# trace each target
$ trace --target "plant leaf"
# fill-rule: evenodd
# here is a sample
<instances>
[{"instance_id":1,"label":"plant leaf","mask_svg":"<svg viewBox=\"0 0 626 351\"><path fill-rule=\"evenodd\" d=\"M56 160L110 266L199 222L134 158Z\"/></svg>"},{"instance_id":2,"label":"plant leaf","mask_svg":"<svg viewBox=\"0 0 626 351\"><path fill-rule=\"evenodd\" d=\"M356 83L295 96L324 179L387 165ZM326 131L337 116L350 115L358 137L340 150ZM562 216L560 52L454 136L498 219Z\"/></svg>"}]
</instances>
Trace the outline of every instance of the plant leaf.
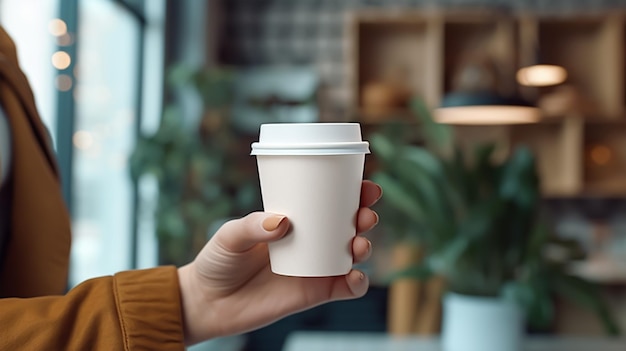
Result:
<instances>
[{"instance_id":1,"label":"plant leaf","mask_svg":"<svg viewBox=\"0 0 626 351\"><path fill-rule=\"evenodd\" d=\"M594 285L584 280L577 277L569 276L556 275L552 278L555 279L555 290L572 301L574 303L587 308L595 312L598 316L604 327L607 334L615 336L621 333L620 329Z\"/></svg>"},{"instance_id":2,"label":"plant leaf","mask_svg":"<svg viewBox=\"0 0 626 351\"><path fill-rule=\"evenodd\" d=\"M404 213L418 222L424 220L424 213L422 208L412 196L406 192L404 188L394 179L386 173L382 172L378 172L372 175L372 180L380 185L383 189L385 193L385 201Z\"/></svg>"}]
</instances>

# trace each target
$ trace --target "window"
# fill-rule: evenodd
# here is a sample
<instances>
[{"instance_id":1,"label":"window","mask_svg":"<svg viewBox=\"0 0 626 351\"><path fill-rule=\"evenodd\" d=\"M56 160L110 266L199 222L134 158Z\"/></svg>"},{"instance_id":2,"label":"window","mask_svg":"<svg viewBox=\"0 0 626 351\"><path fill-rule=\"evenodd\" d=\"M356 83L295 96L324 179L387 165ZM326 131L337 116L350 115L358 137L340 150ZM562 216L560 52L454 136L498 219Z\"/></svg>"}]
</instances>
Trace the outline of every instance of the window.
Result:
<instances>
[{"instance_id":1,"label":"window","mask_svg":"<svg viewBox=\"0 0 626 351\"><path fill-rule=\"evenodd\" d=\"M156 266L156 246L150 226L151 216L141 216L136 219L137 192L130 179L127 161L134 147L138 130L145 119L146 125L154 125L160 118L161 94L162 56L162 38L164 2L151 0L140 7L134 7L107 0L80 0L78 9L77 59L75 96L75 129L73 135L73 163L72 200L74 241L72 253L71 282L75 284L91 277L109 274L139 266ZM142 195L154 196L155 188L149 181L141 184Z\"/></svg>"},{"instance_id":2,"label":"window","mask_svg":"<svg viewBox=\"0 0 626 351\"><path fill-rule=\"evenodd\" d=\"M156 185L149 178L133 185L126 162L133 149L139 129L148 131L156 129L161 115L165 8L165 0L28 0L0 0L0 21L16 42L21 64L33 88L39 111L54 140L64 181L64 193L71 209L73 238L70 278L71 287L91 277L112 274L121 270L157 265L156 239L152 228L152 199L156 199Z\"/></svg>"},{"instance_id":3,"label":"window","mask_svg":"<svg viewBox=\"0 0 626 351\"><path fill-rule=\"evenodd\" d=\"M22 0L0 0L0 22L16 43L20 64L30 83L41 118L55 140L56 120L56 105L54 85L55 71L50 58L57 49L56 36L51 33L51 21L58 16L59 0L30 0L27 7Z\"/></svg>"}]
</instances>

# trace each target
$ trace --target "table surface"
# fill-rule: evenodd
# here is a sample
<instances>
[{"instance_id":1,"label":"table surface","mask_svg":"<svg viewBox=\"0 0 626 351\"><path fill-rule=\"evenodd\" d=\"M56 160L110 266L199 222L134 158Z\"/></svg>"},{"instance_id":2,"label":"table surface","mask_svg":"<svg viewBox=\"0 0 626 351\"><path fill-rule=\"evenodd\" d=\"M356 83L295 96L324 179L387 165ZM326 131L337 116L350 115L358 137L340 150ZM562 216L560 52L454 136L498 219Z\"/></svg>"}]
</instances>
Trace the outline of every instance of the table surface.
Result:
<instances>
[{"instance_id":1,"label":"table surface","mask_svg":"<svg viewBox=\"0 0 626 351\"><path fill-rule=\"evenodd\" d=\"M392 337L385 333L339 332L294 332L288 336L282 351L346 351L350 350L367 351L440 351L438 338L412 337ZM571 336L555 337L534 336L526 338L524 350L529 351L626 351L626 338L616 339L597 337L577 337Z\"/></svg>"}]
</instances>

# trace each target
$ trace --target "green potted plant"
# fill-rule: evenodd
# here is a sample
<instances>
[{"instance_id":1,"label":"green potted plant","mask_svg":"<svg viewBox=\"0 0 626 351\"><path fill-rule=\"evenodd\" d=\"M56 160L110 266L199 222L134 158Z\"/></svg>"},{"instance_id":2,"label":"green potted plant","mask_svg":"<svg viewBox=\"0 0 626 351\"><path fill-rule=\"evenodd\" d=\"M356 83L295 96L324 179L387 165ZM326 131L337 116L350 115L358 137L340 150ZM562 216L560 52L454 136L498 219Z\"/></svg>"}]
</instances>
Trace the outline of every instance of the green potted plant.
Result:
<instances>
[{"instance_id":1,"label":"green potted plant","mask_svg":"<svg viewBox=\"0 0 626 351\"><path fill-rule=\"evenodd\" d=\"M594 310L610 334L616 334L619 330L593 284L569 273L569 264L582 256L575 242L562 239L552 233L539 208L541 198L534 154L521 146L499 161L494 155L496 144L482 144L471 150L456 148L450 127L433 122L427 109L419 102L414 102L413 107L420 120L419 135L404 126L391 126L386 130L370 136L371 147L380 164L372 178L385 189L385 198L379 209L384 225L396 232L404 234L401 240L415 239L422 249L422 256L418 263L399 273L396 278L409 275L423 279L435 276L441 277L445 283L443 302L442 344L446 350L519 350L524 322L537 327L546 327L554 318L553 298L557 294ZM502 319L489 322L485 318L490 314L499 314ZM475 343L467 339L468 335L479 339ZM518 321L507 329L505 324Z\"/></svg>"},{"instance_id":2,"label":"green potted plant","mask_svg":"<svg viewBox=\"0 0 626 351\"><path fill-rule=\"evenodd\" d=\"M158 183L158 202L155 215L156 232L159 246L159 264L181 265L190 261L205 244L211 228L231 217L243 215L260 207L260 197L254 159L247 157L249 144L245 144L246 137L234 127L230 111L233 89L233 72L227 69L192 69L184 65L176 65L169 71L168 80L170 92L183 90L199 97L202 104L201 116L186 116L177 99L166 107L157 131L150 135L141 135L130 160L131 174L135 181L146 174L155 177Z\"/></svg>"}]
</instances>

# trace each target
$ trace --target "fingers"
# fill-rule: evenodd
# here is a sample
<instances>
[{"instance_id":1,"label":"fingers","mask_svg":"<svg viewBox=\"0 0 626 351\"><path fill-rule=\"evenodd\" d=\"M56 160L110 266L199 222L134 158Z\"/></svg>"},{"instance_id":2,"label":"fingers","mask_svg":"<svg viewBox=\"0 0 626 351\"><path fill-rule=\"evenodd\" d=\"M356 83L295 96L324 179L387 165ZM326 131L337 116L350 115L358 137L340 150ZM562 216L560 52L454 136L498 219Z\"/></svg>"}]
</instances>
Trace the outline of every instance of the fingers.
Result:
<instances>
[{"instance_id":1,"label":"fingers","mask_svg":"<svg viewBox=\"0 0 626 351\"><path fill-rule=\"evenodd\" d=\"M357 213L356 229L357 233L362 233L370 230L378 224L379 218L378 214L374 211L366 207L359 209Z\"/></svg>"},{"instance_id":2,"label":"fingers","mask_svg":"<svg viewBox=\"0 0 626 351\"><path fill-rule=\"evenodd\" d=\"M239 219L229 221L220 228L215 235L215 239L226 249L232 252L243 252L248 250L258 243L274 241L281 238L286 234L289 227L289 222L286 216L271 213L259 212L255 212Z\"/></svg>"},{"instance_id":3,"label":"fingers","mask_svg":"<svg viewBox=\"0 0 626 351\"><path fill-rule=\"evenodd\" d=\"M360 263L367 260L371 256L372 250L372 244L368 239L358 236L354 238L352 245L353 257L354 263Z\"/></svg>"},{"instance_id":4,"label":"fingers","mask_svg":"<svg viewBox=\"0 0 626 351\"><path fill-rule=\"evenodd\" d=\"M336 278L334 282L330 296L330 300L341 300L358 298L365 295L369 287L369 278L363 273L357 270L353 270L345 276Z\"/></svg>"},{"instance_id":5,"label":"fingers","mask_svg":"<svg viewBox=\"0 0 626 351\"><path fill-rule=\"evenodd\" d=\"M365 179L362 183L360 203L360 207L369 207L375 204L382 195L383 192L381 187L377 184L373 182Z\"/></svg>"},{"instance_id":6,"label":"fingers","mask_svg":"<svg viewBox=\"0 0 626 351\"><path fill-rule=\"evenodd\" d=\"M279 239L286 234L289 227L289 223L285 216L275 214L260 212L255 212L236 220L229 221L220 228L216 234L216 240L227 249L233 252L242 252L249 249L258 243L271 241ZM360 203L361 201L361 207L357 214L357 232L361 233L371 229L378 223L378 215L368 207L373 205L382 195L382 188L372 181L366 180L362 182Z\"/></svg>"}]
</instances>

